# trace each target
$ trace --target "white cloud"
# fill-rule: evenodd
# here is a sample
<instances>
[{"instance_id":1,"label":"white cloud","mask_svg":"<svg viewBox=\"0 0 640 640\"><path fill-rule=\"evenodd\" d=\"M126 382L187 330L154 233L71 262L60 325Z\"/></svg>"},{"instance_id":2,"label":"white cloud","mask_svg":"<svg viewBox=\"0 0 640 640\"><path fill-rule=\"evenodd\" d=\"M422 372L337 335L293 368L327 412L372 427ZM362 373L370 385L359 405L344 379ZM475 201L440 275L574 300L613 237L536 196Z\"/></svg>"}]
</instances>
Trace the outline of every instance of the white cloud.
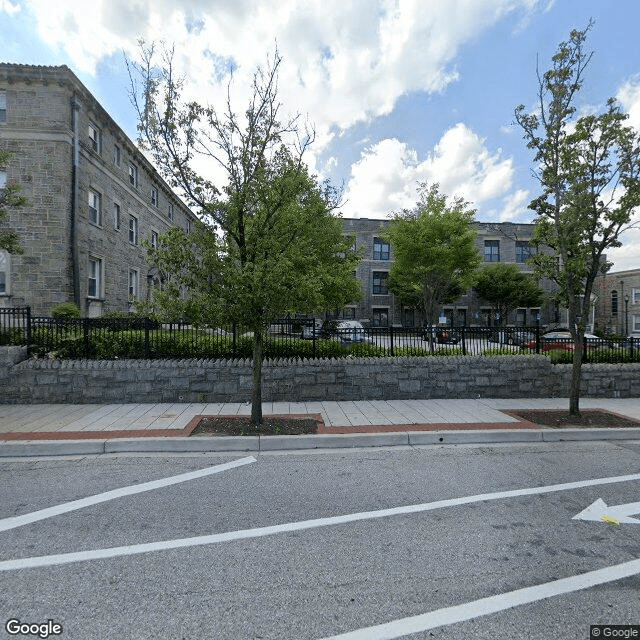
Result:
<instances>
[{"instance_id":1,"label":"white cloud","mask_svg":"<svg viewBox=\"0 0 640 640\"><path fill-rule=\"evenodd\" d=\"M493 154L486 148L484 140L460 122L446 132L425 160L419 162L416 151L396 139L385 139L368 148L351 168L351 177L347 186L346 197L348 201L343 210L346 216L381 218L401 209L412 207L416 201L417 182L439 183L442 192L450 196L460 196L476 207L497 198L505 198L512 186L514 171L512 158L502 159L499 151ZM519 191L505 200L501 219L511 219L518 215L518 211L528 194L524 191Z\"/></svg>"},{"instance_id":2,"label":"white cloud","mask_svg":"<svg viewBox=\"0 0 640 640\"><path fill-rule=\"evenodd\" d=\"M628 124L638 131L640 131L640 77L635 77L624 84L618 92L617 97L622 106L624 111L628 113L629 117Z\"/></svg>"},{"instance_id":3,"label":"white cloud","mask_svg":"<svg viewBox=\"0 0 640 640\"><path fill-rule=\"evenodd\" d=\"M516 9L526 16L546 6L545 0L414 0L398 4L395 0L305 0L217 0L205 3L200 0L70 0L53 3L49 0L25 0L37 19L40 35L52 48L65 50L78 70L93 73L100 59L121 51L134 55L138 38L175 42L182 69L195 84L194 93L214 101L221 94L219 61L234 60L239 86L243 86L256 64L264 62L267 51L273 50L276 41L284 59L279 80L283 102L308 115L317 127L319 144L327 144L336 132L391 112L399 97L413 91L440 92L458 78L454 60L460 48Z\"/></svg>"},{"instance_id":4,"label":"white cloud","mask_svg":"<svg viewBox=\"0 0 640 640\"><path fill-rule=\"evenodd\" d=\"M21 5L17 1L7 0L0 0L0 12L4 12L11 16L16 14L21 11Z\"/></svg>"}]
</instances>

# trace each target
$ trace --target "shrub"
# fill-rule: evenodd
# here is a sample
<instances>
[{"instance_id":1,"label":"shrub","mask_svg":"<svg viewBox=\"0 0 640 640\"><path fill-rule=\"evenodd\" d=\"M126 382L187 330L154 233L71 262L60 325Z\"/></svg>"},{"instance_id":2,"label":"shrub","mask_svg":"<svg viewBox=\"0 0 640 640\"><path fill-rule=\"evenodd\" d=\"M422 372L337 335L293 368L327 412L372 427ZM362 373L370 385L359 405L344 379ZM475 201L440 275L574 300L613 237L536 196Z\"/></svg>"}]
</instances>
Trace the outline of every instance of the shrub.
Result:
<instances>
[{"instance_id":1,"label":"shrub","mask_svg":"<svg viewBox=\"0 0 640 640\"><path fill-rule=\"evenodd\" d=\"M63 303L57 305L52 309L51 314L52 317L58 319L76 319L81 317L81 312L77 305L71 302Z\"/></svg>"},{"instance_id":2,"label":"shrub","mask_svg":"<svg viewBox=\"0 0 640 640\"><path fill-rule=\"evenodd\" d=\"M15 345L20 345L24 343L24 333L22 328L18 327L13 327L0 330L0 346Z\"/></svg>"}]
</instances>

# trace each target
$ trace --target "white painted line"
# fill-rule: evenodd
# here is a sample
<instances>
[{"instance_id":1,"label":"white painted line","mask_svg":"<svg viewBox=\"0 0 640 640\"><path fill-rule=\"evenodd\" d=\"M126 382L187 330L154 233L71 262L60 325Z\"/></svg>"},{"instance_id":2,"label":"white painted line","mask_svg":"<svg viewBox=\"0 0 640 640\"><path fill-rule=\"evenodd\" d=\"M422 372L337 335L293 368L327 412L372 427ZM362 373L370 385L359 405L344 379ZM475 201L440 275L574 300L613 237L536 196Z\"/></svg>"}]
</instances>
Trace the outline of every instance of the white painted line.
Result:
<instances>
[{"instance_id":1,"label":"white painted line","mask_svg":"<svg viewBox=\"0 0 640 640\"><path fill-rule=\"evenodd\" d=\"M118 547L3 561L0 562L0 571L58 565L90 560L94 560L166 550L241 540L353 522L423 512L460 505L527 495L536 495L600 485L640 480L640 474L629 475L589 480L470 496L414 505L409 505L374 511L353 513L339 516L301 521L250 529L240 530L216 534Z\"/></svg>"},{"instance_id":2,"label":"white painted line","mask_svg":"<svg viewBox=\"0 0 640 640\"><path fill-rule=\"evenodd\" d=\"M322 640L389 640L484 616L518 606L535 602L555 596L566 594L636 575L640 573L640 558L617 565L558 580L497 595L415 616L400 619L387 623L357 630L325 638Z\"/></svg>"},{"instance_id":3,"label":"white painted line","mask_svg":"<svg viewBox=\"0 0 640 640\"><path fill-rule=\"evenodd\" d=\"M203 477L248 464L257 461L252 455L235 461L199 470L140 484L125 487L98 494L19 516L7 518L0 520L0 532L8 530L65 513L111 500L168 486Z\"/></svg>"}]
</instances>

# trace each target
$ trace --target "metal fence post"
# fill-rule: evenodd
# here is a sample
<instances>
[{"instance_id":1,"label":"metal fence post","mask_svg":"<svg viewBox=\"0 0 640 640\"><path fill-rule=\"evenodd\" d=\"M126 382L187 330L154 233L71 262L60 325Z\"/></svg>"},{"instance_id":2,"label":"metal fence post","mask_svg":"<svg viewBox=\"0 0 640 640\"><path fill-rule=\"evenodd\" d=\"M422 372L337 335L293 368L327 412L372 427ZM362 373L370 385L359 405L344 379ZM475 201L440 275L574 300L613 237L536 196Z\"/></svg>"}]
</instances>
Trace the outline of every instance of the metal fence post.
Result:
<instances>
[{"instance_id":1,"label":"metal fence post","mask_svg":"<svg viewBox=\"0 0 640 640\"><path fill-rule=\"evenodd\" d=\"M31 330L31 313L30 306L27 306L25 310L26 311L25 332L27 351L27 355L30 355L32 347L31 343L32 339Z\"/></svg>"},{"instance_id":2,"label":"metal fence post","mask_svg":"<svg viewBox=\"0 0 640 640\"><path fill-rule=\"evenodd\" d=\"M394 354L394 339L393 324L391 324L389 328L390 344L390 354L393 358Z\"/></svg>"},{"instance_id":3,"label":"metal fence post","mask_svg":"<svg viewBox=\"0 0 640 640\"><path fill-rule=\"evenodd\" d=\"M232 325L232 357L234 358L236 357L237 339L237 323L234 321Z\"/></svg>"},{"instance_id":4,"label":"metal fence post","mask_svg":"<svg viewBox=\"0 0 640 640\"><path fill-rule=\"evenodd\" d=\"M462 349L463 355L467 355L466 344L465 327L463 326L460 328L461 332Z\"/></svg>"},{"instance_id":5,"label":"metal fence post","mask_svg":"<svg viewBox=\"0 0 640 640\"><path fill-rule=\"evenodd\" d=\"M82 318L83 327L83 331L84 351L84 357L88 359L89 349L89 326L90 318Z\"/></svg>"},{"instance_id":6,"label":"metal fence post","mask_svg":"<svg viewBox=\"0 0 640 640\"><path fill-rule=\"evenodd\" d=\"M150 319L146 317L144 319L144 359L149 359L149 331Z\"/></svg>"},{"instance_id":7,"label":"metal fence post","mask_svg":"<svg viewBox=\"0 0 640 640\"><path fill-rule=\"evenodd\" d=\"M316 326L315 317L313 321L312 340L312 357L316 359Z\"/></svg>"}]
</instances>

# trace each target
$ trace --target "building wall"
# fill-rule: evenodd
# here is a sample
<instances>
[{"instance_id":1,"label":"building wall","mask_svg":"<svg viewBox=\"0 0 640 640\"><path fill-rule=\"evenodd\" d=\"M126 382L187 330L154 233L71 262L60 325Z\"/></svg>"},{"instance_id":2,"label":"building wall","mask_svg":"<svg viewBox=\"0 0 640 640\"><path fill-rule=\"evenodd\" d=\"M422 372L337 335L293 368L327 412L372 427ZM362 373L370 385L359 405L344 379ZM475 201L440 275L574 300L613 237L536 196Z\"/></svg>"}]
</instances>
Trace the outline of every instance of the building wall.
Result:
<instances>
[{"instance_id":1,"label":"building wall","mask_svg":"<svg viewBox=\"0 0 640 640\"><path fill-rule=\"evenodd\" d=\"M339 312L339 317L351 317L374 325L383 324L379 322L386 310L389 325L413 326L422 324L423 319L419 311L407 308L390 292L383 295L374 291L374 286L381 280L373 277L375 273L389 273L393 263L393 250L390 246L388 259L382 259L374 254L375 239L381 237L388 225L388 220L359 218L343 220L345 235L354 235L356 248L363 248L364 256L355 273L362 284L363 299ZM519 243L530 242L535 224L494 223L478 223L474 224L477 232L476 246L481 256L485 257L485 241L492 241L500 253L489 254L500 262L516 263L524 272L532 272L533 268L521 260L517 247ZM490 305L479 299L473 291L469 291L453 304L443 305L441 312L449 324L472 326L486 326L495 322ZM520 310L519 316L515 311L507 320L507 324L535 324L537 309ZM546 303L540 310L540 322L545 325L556 321L554 304ZM552 289L550 283L541 283L549 293Z\"/></svg>"},{"instance_id":2,"label":"building wall","mask_svg":"<svg viewBox=\"0 0 640 640\"><path fill-rule=\"evenodd\" d=\"M640 336L640 269L608 273L597 277L594 283L594 312L596 329L602 330L619 335L629 335Z\"/></svg>"},{"instance_id":3,"label":"building wall","mask_svg":"<svg viewBox=\"0 0 640 640\"><path fill-rule=\"evenodd\" d=\"M97 316L109 311L130 311L130 271L137 273L137 299L145 299L152 279L142 240L151 241L152 233L164 234L174 223L186 229L197 219L168 186L109 115L67 67L40 67L0 64L0 91L4 91L6 100L6 120L0 123L0 148L13 154L5 170L7 179L18 181L29 206L10 211L9 226L18 233L25 254L10 257L9 284L5 293L0 293L0 306L11 307L29 305L35 315L47 315L56 304L76 300L85 315ZM91 296L90 261L101 261L99 290ZM99 219L93 221L88 199L91 192L99 195ZM137 221L137 242L129 242L129 220L132 215ZM130 162L136 167L137 184L131 184L129 177ZM120 228L115 223L114 204L120 205ZM75 186L73 168L74 153L78 160ZM152 189L157 190L157 198L152 203ZM169 216L170 205L173 209L173 221ZM89 131L95 131L95 145ZM74 263L77 285L74 289Z\"/></svg>"}]
</instances>

